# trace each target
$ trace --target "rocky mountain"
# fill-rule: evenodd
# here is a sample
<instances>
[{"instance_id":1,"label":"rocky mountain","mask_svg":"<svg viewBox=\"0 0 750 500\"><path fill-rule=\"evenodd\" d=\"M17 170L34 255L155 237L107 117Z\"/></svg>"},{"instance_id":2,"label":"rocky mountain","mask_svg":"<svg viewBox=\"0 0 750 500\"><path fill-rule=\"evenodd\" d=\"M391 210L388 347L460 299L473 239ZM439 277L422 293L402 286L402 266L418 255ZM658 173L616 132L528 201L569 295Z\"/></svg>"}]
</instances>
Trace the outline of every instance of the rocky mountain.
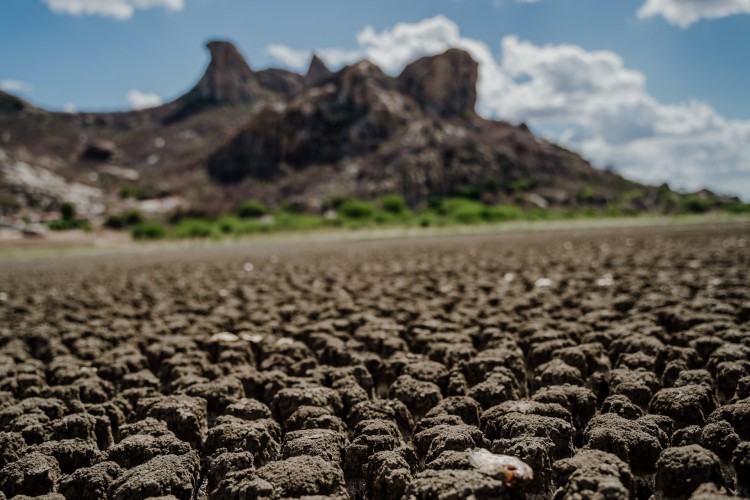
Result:
<instances>
[{"instance_id":1,"label":"rocky mountain","mask_svg":"<svg viewBox=\"0 0 750 500\"><path fill-rule=\"evenodd\" d=\"M600 204L619 200L627 192L639 189L643 209L656 204L657 188L632 183L613 173L595 169L579 155L534 136L526 126L484 119L474 112L478 66L468 53L456 49L411 63L396 77L389 76L371 62L363 61L333 72L315 55L305 76L280 69L253 70L231 42L209 42L210 61L200 80L182 96L157 108L117 113L59 113L43 110L14 96L0 92L0 209L4 214L51 210L58 202L80 200L83 191L97 200L79 208L91 216L133 207L151 210L193 209L211 213L234 209L241 201L252 197L274 206L290 203L306 210L317 210L332 196L374 198L389 193L401 193L413 207L425 203L433 196L469 195L493 203L506 202L545 206ZM55 178L55 190L39 190L45 179Z\"/></svg>"},{"instance_id":2,"label":"rocky mountain","mask_svg":"<svg viewBox=\"0 0 750 500\"><path fill-rule=\"evenodd\" d=\"M210 155L205 165L211 178L229 188L263 198L269 192L314 207L327 197L349 193L367 199L391 192L401 193L412 206L427 202L431 196L450 196L469 193L492 202L520 202L541 205L571 205L583 202L603 203L639 186L609 172L595 169L580 156L534 136L525 125L514 126L506 122L485 120L474 113L478 65L467 52L452 49L438 56L425 57L407 66L396 79L385 74L367 60L347 67L314 83L286 100L274 102L259 110L233 139ZM580 196L584 188L590 194L587 201ZM655 201L655 188L645 188Z\"/></svg>"}]
</instances>

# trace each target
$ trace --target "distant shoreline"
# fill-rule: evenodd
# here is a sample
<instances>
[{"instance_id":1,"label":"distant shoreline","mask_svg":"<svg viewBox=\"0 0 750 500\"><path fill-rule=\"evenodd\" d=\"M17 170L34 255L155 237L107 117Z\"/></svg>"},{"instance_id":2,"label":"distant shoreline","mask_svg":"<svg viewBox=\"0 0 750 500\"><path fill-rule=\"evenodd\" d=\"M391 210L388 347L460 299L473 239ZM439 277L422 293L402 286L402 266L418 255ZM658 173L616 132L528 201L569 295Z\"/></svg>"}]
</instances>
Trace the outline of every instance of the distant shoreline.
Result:
<instances>
[{"instance_id":1,"label":"distant shoreline","mask_svg":"<svg viewBox=\"0 0 750 500\"><path fill-rule=\"evenodd\" d=\"M54 232L52 237L17 239L0 239L0 262L48 259L64 257L120 253L143 253L208 248L237 245L298 244L325 242L472 236L554 231L640 228L644 227L740 224L750 224L750 214L722 214L623 217L613 218L594 218L529 221L511 221L487 224L463 225L453 225L442 227L407 227L319 229L307 231L290 231L267 234L256 234L244 236L230 236L219 239L197 239L150 241L134 241L127 232L110 230L86 233L82 231Z\"/></svg>"}]
</instances>

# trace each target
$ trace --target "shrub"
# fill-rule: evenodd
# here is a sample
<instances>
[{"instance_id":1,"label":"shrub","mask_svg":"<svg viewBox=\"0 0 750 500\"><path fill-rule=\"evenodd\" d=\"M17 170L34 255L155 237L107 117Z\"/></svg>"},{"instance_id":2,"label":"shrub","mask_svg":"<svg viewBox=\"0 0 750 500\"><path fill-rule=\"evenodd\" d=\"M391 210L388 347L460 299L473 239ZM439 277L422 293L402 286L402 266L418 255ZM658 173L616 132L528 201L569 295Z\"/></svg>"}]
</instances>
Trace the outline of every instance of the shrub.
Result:
<instances>
[{"instance_id":1,"label":"shrub","mask_svg":"<svg viewBox=\"0 0 750 500\"><path fill-rule=\"evenodd\" d=\"M715 202L711 199L704 198L697 196L686 196L681 200L680 205L682 211L690 213L703 213L707 212L711 208L712 208Z\"/></svg>"},{"instance_id":2,"label":"shrub","mask_svg":"<svg viewBox=\"0 0 750 500\"><path fill-rule=\"evenodd\" d=\"M52 221L48 223L48 228L54 231L59 231L77 229L81 229L88 232L91 228L91 224L87 221L75 219L66 220L65 218L60 220Z\"/></svg>"},{"instance_id":3,"label":"shrub","mask_svg":"<svg viewBox=\"0 0 750 500\"><path fill-rule=\"evenodd\" d=\"M245 218L257 218L267 214L268 212L267 208L260 202L256 200L248 200L241 205L238 211L238 216Z\"/></svg>"},{"instance_id":4,"label":"shrub","mask_svg":"<svg viewBox=\"0 0 750 500\"><path fill-rule=\"evenodd\" d=\"M578 193L577 198L580 203L587 204L592 204L597 201L597 197L593 190L589 187L585 187Z\"/></svg>"},{"instance_id":5,"label":"shrub","mask_svg":"<svg viewBox=\"0 0 750 500\"><path fill-rule=\"evenodd\" d=\"M444 201L442 207L443 212L454 219L459 223L468 224L478 223L487 218L487 206L475 201L459 198L451 198Z\"/></svg>"},{"instance_id":6,"label":"shrub","mask_svg":"<svg viewBox=\"0 0 750 500\"><path fill-rule=\"evenodd\" d=\"M120 196L122 199L126 199L130 198L138 200L144 199L146 197L143 191L140 187L133 185L128 185L130 186L125 186L121 188L120 192Z\"/></svg>"},{"instance_id":7,"label":"shrub","mask_svg":"<svg viewBox=\"0 0 750 500\"><path fill-rule=\"evenodd\" d=\"M239 225L239 221L236 217L230 216L225 215L220 218L217 223L219 230L222 234L231 234L236 232Z\"/></svg>"},{"instance_id":8,"label":"shrub","mask_svg":"<svg viewBox=\"0 0 750 500\"><path fill-rule=\"evenodd\" d=\"M105 223L104 221L104 226L108 228L117 230L125 228L125 223L121 215L111 215L107 217Z\"/></svg>"},{"instance_id":9,"label":"shrub","mask_svg":"<svg viewBox=\"0 0 750 500\"><path fill-rule=\"evenodd\" d=\"M456 193L459 197L466 198L474 200L478 200L481 199L483 192L483 188L476 186L465 186L457 189Z\"/></svg>"},{"instance_id":10,"label":"shrub","mask_svg":"<svg viewBox=\"0 0 750 500\"><path fill-rule=\"evenodd\" d=\"M147 221L136 225L131 228L131 234L134 239L139 240L155 240L164 238L166 235L166 228L161 224L154 221Z\"/></svg>"},{"instance_id":11,"label":"shrub","mask_svg":"<svg viewBox=\"0 0 750 500\"><path fill-rule=\"evenodd\" d=\"M127 210L118 215L110 215L106 220L104 224L107 227L113 229L121 229L137 225L145 221L143 214L139 211L135 210Z\"/></svg>"},{"instance_id":12,"label":"shrub","mask_svg":"<svg viewBox=\"0 0 750 500\"><path fill-rule=\"evenodd\" d=\"M384 196L381 200L381 205L384 211L394 214L399 214L405 211L407 207L406 203L403 197L397 194L391 194Z\"/></svg>"},{"instance_id":13,"label":"shrub","mask_svg":"<svg viewBox=\"0 0 750 500\"><path fill-rule=\"evenodd\" d=\"M485 208L485 218L492 221L502 221L517 220L523 218L523 211L518 207L510 205L498 205Z\"/></svg>"},{"instance_id":14,"label":"shrub","mask_svg":"<svg viewBox=\"0 0 750 500\"><path fill-rule=\"evenodd\" d=\"M363 201L351 200L343 203L339 209L339 213L345 218L361 220L371 218L374 214L375 211L373 206L369 203Z\"/></svg>"},{"instance_id":15,"label":"shrub","mask_svg":"<svg viewBox=\"0 0 750 500\"><path fill-rule=\"evenodd\" d=\"M71 221L75 220L76 214L76 208L74 204L69 202L63 202L60 206L60 213L62 220L67 221Z\"/></svg>"},{"instance_id":16,"label":"shrub","mask_svg":"<svg viewBox=\"0 0 750 500\"><path fill-rule=\"evenodd\" d=\"M211 221L203 219L183 219L178 225L175 230L175 235L179 238L207 238L216 235L216 230L217 228Z\"/></svg>"},{"instance_id":17,"label":"shrub","mask_svg":"<svg viewBox=\"0 0 750 500\"><path fill-rule=\"evenodd\" d=\"M437 217L431 213L424 213L418 218L418 223L420 227L428 227L436 225L437 221Z\"/></svg>"},{"instance_id":18,"label":"shrub","mask_svg":"<svg viewBox=\"0 0 750 500\"><path fill-rule=\"evenodd\" d=\"M538 185L538 180L531 178L526 178L511 182L508 186L511 192L515 193L519 193L523 192L528 191L534 188Z\"/></svg>"},{"instance_id":19,"label":"shrub","mask_svg":"<svg viewBox=\"0 0 750 500\"><path fill-rule=\"evenodd\" d=\"M740 214L746 213L750 213L750 204L738 202L721 205L721 209L731 213Z\"/></svg>"}]
</instances>

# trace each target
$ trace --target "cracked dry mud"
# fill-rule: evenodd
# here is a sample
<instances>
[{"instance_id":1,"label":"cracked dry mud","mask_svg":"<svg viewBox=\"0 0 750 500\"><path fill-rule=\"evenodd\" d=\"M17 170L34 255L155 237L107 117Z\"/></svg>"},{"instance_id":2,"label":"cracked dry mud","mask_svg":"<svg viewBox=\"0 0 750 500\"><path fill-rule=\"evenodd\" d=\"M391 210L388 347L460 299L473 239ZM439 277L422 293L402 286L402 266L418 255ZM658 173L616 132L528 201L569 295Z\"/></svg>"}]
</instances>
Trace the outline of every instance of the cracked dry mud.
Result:
<instances>
[{"instance_id":1,"label":"cracked dry mud","mask_svg":"<svg viewBox=\"0 0 750 500\"><path fill-rule=\"evenodd\" d=\"M550 232L537 234L373 242L243 245L146 254L87 257L0 265L0 489L0 498L134 499L369 498L387 499L606 498L721 498L750 495L750 225ZM468 453L476 448L516 457L533 467L534 479L516 487L473 467Z\"/></svg>"}]
</instances>

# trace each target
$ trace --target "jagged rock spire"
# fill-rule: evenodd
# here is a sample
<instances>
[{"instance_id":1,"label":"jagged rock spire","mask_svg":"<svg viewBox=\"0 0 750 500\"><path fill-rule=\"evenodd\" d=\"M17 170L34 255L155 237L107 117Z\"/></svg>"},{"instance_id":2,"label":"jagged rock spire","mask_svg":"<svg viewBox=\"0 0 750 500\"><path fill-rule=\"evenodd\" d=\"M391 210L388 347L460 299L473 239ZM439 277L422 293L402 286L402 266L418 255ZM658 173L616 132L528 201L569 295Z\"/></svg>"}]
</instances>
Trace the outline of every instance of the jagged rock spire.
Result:
<instances>
[{"instance_id":1,"label":"jagged rock spire","mask_svg":"<svg viewBox=\"0 0 750 500\"><path fill-rule=\"evenodd\" d=\"M222 103L252 102L261 91L261 87L255 74L240 53L232 43L225 41L211 41L206 45L211 55L211 60L203 76L196 86L185 96L190 101L206 101Z\"/></svg>"},{"instance_id":2,"label":"jagged rock spire","mask_svg":"<svg viewBox=\"0 0 750 500\"><path fill-rule=\"evenodd\" d=\"M309 86L314 85L324 80L333 74L322 60L318 56L317 54L314 54L307 72L304 78L305 84Z\"/></svg>"}]
</instances>

